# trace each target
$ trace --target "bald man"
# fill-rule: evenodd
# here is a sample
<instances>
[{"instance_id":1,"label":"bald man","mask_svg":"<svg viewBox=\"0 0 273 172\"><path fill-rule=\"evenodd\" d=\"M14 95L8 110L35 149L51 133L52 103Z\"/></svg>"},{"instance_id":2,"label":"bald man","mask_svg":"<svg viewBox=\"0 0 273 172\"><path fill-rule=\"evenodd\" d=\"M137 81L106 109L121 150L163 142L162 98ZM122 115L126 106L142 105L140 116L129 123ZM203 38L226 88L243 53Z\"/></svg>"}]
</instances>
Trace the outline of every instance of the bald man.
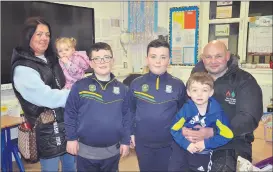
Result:
<instances>
[{"instance_id":1,"label":"bald man","mask_svg":"<svg viewBox=\"0 0 273 172\"><path fill-rule=\"evenodd\" d=\"M210 42L204 47L200 62L195 67L192 71L192 73L197 72L208 72L214 79L214 97L222 106L230 121L231 127L235 137L227 144L214 150L212 157L212 167L211 171L236 171L236 162L238 156L245 158L251 162L252 160L252 143L254 140L253 132L257 127L263 113L262 91L256 80L252 75L238 67L238 58L230 54L225 45L219 41L215 40ZM191 142L197 142L213 136L217 132L210 128L202 128L198 131L190 130L192 129L182 128L182 134Z\"/></svg>"}]
</instances>

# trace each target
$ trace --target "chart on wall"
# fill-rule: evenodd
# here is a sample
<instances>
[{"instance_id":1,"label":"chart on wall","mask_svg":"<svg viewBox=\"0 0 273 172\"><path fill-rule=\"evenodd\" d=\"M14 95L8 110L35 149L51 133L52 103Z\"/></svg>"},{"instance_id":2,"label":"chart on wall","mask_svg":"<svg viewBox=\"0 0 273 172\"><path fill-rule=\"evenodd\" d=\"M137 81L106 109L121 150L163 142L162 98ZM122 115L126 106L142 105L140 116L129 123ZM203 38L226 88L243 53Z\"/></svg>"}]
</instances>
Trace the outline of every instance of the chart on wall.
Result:
<instances>
[{"instance_id":1,"label":"chart on wall","mask_svg":"<svg viewBox=\"0 0 273 172\"><path fill-rule=\"evenodd\" d=\"M249 24L248 46L248 52L251 53L272 53L272 25L273 27L272 18L273 20L272 16L258 16L254 17L251 17Z\"/></svg>"},{"instance_id":2,"label":"chart on wall","mask_svg":"<svg viewBox=\"0 0 273 172\"><path fill-rule=\"evenodd\" d=\"M198 27L199 8L196 6L190 6L188 7L178 7L170 8L170 20L169 27L170 33L169 38L170 38L171 60L171 64L176 65L174 64L193 65L197 63L198 45Z\"/></svg>"},{"instance_id":3,"label":"chart on wall","mask_svg":"<svg viewBox=\"0 0 273 172\"><path fill-rule=\"evenodd\" d=\"M273 17L272 15L270 16L259 16L251 17L249 23L248 41L247 54L247 62L249 63L253 63L253 62L258 64L260 63L269 64L270 60L271 59L273 54L272 47L272 31L273 23L272 21Z\"/></svg>"}]
</instances>

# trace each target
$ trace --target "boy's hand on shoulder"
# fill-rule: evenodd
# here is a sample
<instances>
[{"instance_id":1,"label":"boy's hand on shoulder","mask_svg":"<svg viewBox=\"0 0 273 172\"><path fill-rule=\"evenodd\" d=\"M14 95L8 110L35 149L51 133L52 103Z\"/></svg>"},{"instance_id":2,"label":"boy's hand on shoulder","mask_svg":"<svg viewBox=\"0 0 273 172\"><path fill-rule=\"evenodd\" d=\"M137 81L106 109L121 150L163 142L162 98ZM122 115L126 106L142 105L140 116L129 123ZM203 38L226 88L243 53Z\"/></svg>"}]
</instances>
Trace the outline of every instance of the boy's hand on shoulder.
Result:
<instances>
[{"instance_id":1,"label":"boy's hand on shoulder","mask_svg":"<svg viewBox=\"0 0 273 172\"><path fill-rule=\"evenodd\" d=\"M187 148L188 151L193 154L194 153L198 151L198 149L195 144L196 143L191 143Z\"/></svg>"},{"instance_id":2,"label":"boy's hand on shoulder","mask_svg":"<svg viewBox=\"0 0 273 172\"><path fill-rule=\"evenodd\" d=\"M198 152L200 152L204 150L205 149L205 145L204 140L202 141L198 141L200 142L195 143L195 145L198 150Z\"/></svg>"},{"instance_id":3,"label":"boy's hand on shoulder","mask_svg":"<svg viewBox=\"0 0 273 172\"><path fill-rule=\"evenodd\" d=\"M67 152L73 155L77 155L79 148L78 140L73 140L75 141L67 141L67 145L66 148Z\"/></svg>"},{"instance_id":4,"label":"boy's hand on shoulder","mask_svg":"<svg viewBox=\"0 0 273 172\"><path fill-rule=\"evenodd\" d=\"M129 145L127 145L121 144L120 146L120 150L121 158L126 157L129 153Z\"/></svg>"}]
</instances>

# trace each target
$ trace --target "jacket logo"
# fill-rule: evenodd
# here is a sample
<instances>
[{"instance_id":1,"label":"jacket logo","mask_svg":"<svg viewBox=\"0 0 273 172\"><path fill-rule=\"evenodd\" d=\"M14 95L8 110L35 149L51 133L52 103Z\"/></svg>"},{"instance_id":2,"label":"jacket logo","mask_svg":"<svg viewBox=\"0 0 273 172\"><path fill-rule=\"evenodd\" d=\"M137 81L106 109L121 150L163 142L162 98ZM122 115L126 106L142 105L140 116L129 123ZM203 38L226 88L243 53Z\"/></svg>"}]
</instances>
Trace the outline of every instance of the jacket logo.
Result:
<instances>
[{"instance_id":1,"label":"jacket logo","mask_svg":"<svg viewBox=\"0 0 273 172\"><path fill-rule=\"evenodd\" d=\"M145 84L142 85L142 90L143 92L147 92L149 89L149 85Z\"/></svg>"},{"instance_id":2,"label":"jacket logo","mask_svg":"<svg viewBox=\"0 0 273 172\"><path fill-rule=\"evenodd\" d=\"M118 87L113 87L113 93L117 95L120 94L120 88Z\"/></svg>"},{"instance_id":3,"label":"jacket logo","mask_svg":"<svg viewBox=\"0 0 273 172\"><path fill-rule=\"evenodd\" d=\"M193 125L194 124L199 124L203 127L206 127L206 122L205 121L206 117L202 117L200 118L199 112L196 116L192 117L192 118L189 123Z\"/></svg>"},{"instance_id":4,"label":"jacket logo","mask_svg":"<svg viewBox=\"0 0 273 172\"><path fill-rule=\"evenodd\" d=\"M229 89L226 93L226 96L225 101L230 104L235 105L236 103L236 95L234 91L230 92Z\"/></svg>"},{"instance_id":5,"label":"jacket logo","mask_svg":"<svg viewBox=\"0 0 273 172\"><path fill-rule=\"evenodd\" d=\"M89 90L92 92L96 91L96 85L91 84L90 86L89 84Z\"/></svg>"},{"instance_id":6,"label":"jacket logo","mask_svg":"<svg viewBox=\"0 0 273 172\"><path fill-rule=\"evenodd\" d=\"M172 93L172 86L170 85L166 85L166 87L165 92L168 93Z\"/></svg>"}]
</instances>

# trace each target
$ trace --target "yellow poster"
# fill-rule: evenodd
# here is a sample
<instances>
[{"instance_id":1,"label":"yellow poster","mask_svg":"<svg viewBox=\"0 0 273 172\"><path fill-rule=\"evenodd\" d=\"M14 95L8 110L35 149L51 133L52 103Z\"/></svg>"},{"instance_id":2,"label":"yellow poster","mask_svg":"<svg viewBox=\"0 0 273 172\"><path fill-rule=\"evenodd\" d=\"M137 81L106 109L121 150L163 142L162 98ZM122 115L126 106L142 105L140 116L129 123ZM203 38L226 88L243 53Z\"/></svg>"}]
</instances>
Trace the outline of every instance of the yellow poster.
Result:
<instances>
[{"instance_id":1,"label":"yellow poster","mask_svg":"<svg viewBox=\"0 0 273 172\"><path fill-rule=\"evenodd\" d=\"M231 18L232 16L232 6L224 6L222 7L217 7L216 12L216 17L217 19L222 18Z\"/></svg>"},{"instance_id":2,"label":"yellow poster","mask_svg":"<svg viewBox=\"0 0 273 172\"><path fill-rule=\"evenodd\" d=\"M182 30L183 28L184 30L184 12L174 12L173 15L173 22L175 22L175 23L180 25Z\"/></svg>"}]
</instances>

